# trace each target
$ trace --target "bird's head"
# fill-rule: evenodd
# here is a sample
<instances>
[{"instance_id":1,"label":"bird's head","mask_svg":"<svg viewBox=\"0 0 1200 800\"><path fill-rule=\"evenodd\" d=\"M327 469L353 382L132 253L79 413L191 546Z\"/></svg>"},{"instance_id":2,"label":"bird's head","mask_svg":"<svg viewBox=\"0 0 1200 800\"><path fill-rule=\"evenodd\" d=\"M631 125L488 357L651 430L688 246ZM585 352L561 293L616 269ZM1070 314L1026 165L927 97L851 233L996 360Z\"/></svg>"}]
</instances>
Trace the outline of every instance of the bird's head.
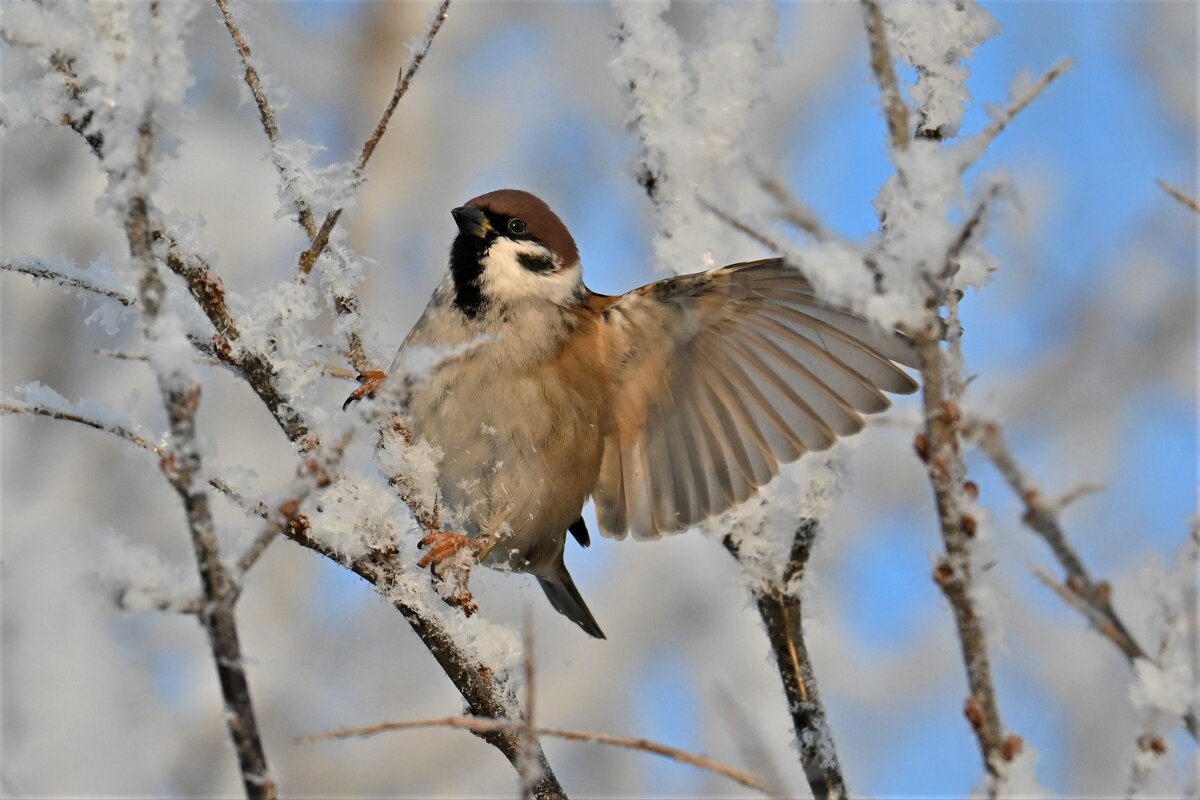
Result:
<instances>
[{"instance_id":1,"label":"bird's head","mask_svg":"<svg viewBox=\"0 0 1200 800\"><path fill-rule=\"evenodd\" d=\"M528 302L546 302L561 306L578 304L583 284L578 252L574 239L558 216L538 197L520 190L502 189L479 196L451 211L459 229L451 250L450 269L455 291L455 306L472 318L491 307L505 307Z\"/></svg>"}]
</instances>

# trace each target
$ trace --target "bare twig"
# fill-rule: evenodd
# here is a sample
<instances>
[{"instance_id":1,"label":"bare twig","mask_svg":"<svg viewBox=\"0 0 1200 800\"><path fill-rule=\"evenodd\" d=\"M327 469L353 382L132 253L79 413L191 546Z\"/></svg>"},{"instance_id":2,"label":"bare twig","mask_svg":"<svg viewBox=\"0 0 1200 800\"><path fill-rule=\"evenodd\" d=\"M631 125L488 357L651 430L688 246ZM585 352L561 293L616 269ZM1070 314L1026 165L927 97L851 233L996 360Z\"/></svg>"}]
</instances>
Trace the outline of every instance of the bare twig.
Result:
<instances>
[{"instance_id":1,"label":"bare twig","mask_svg":"<svg viewBox=\"0 0 1200 800\"><path fill-rule=\"evenodd\" d=\"M364 170L376 147L386 131L391 118L399 102L407 92L413 79L427 55L434 40L447 18L451 0L443 0L435 12L421 44L413 54L407 65L399 72L395 89L384 111L371 136L365 142L356 165L356 171L360 173Z\"/></svg>"},{"instance_id":2,"label":"bare twig","mask_svg":"<svg viewBox=\"0 0 1200 800\"><path fill-rule=\"evenodd\" d=\"M1010 105L993 118L989 124L981 133L965 142L961 147L964 148L964 156L959 166L960 173L964 172L982 156L990 145L1012 120L1040 95L1050 84L1073 67L1074 62L1066 57L1055 64Z\"/></svg>"},{"instance_id":3,"label":"bare twig","mask_svg":"<svg viewBox=\"0 0 1200 800\"><path fill-rule=\"evenodd\" d=\"M115 301L126 307L130 307L137 303L137 299L115 288L105 287L91 281L81 275L70 275L50 266L37 263L20 264L7 261L0 261L0 270L24 274L32 277L36 280L48 280L65 287L87 291Z\"/></svg>"},{"instance_id":4,"label":"bare twig","mask_svg":"<svg viewBox=\"0 0 1200 800\"><path fill-rule=\"evenodd\" d=\"M998 423L970 418L963 426L963 435L973 441L994 465L1026 508L1021 521L1047 543L1066 576L1065 581L1059 581L1042 568L1033 570L1036 576L1070 606L1080 612L1096 631L1113 643L1132 664L1140 658L1154 664L1152 656L1138 643L1112 604L1112 588L1108 582L1095 580L1061 527L1057 514L1064 501L1048 501L1017 463ZM1194 738L1200 741L1200 721L1193 712L1184 716L1184 724Z\"/></svg>"},{"instance_id":5,"label":"bare twig","mask_svg":"<svg viewBox=\"0 0 1200 800\"><path fill-rule=\"evenodd\" d=\"M994 422L970 419L964 427L964 435L976 443L1001 474L1026 508L1021 521L1046 542L1066 574L1068 586L1094 607L1095 612L1108 621L1118 635L1114 642L1130 659L1146 656L1145 652L1133 638L1113 610L1110 600L1111 589L1106 582L1096 582L1087 569L1077 551L1067 538L1058 521L1055 504L1046 502L1043 495L1021 470L1005 440L1000 426Z\"/></svg>"},{"instance_id":6,"label":"bare twig","mask_svg":"<svg viewBox=\"0 0 1200 800\"><path fill-rule=\"evenodd\" d=\"M234 42L244 69L243 79L250 90L259 111L260 121L272 147L272 162L285 185L292 189L292 180L288 173L286 166L280 159L276 150L279 140L279 129L275 113L263 89L259 75L251 60L252 56L251 51L229 8L228 0L215 0L222 14L222 19ZM293 191L299 222L311 241L316 235L318 231L313 212L304 199Z\"/></svg>"},{"instance_id":7,"label":"bare twig","mask_svg":"<svg viewBox=\"0 0 1200 800\"><path fill-rule=\"evenodd\" d=\"M790 556L778 584L765 589L755 588L753 593L772 648L792 719L794 733L802 765L813 796L818 800L849 797L824 707L817 690L815 674L804 640L799 586L819 527L819 520L809 518L801 520L796 529ZM723 540L724 547L741 563L739 549L733 538L727 535Z\"/></svg>"},{"instance_id":8,"label":"bare twig","mask_svg":"<svg viewBox=\"0 0 1200 800\"><path fill-rule=\"evenodd\" d=\"M426 57L434 40L447 18L451 0L443 0L435 12L421 44L398 74L395 88L373 132L364 143L355 167L355 179L359 181L375 149L385 134L391 118L400 101L407 92L413 79ZM302 274L307 275L328 244L329 237L343 210L339 208L328 213L310 247L300 255L299 268Z\"/></svg>"},{"instance_id":9,"label":"bare twig","mask_svg":"<svg viewBox=\"0 0 1200 800\"><path fill-rule=\"evenodd\" d=\"M1162 190L1195 213L1200 214L1200 202L1185 193L1180 189L1162 180L1157 180L1156 182Z\"/></svg>"},{"instance_id":10,"label":"bare twig","mask_svg":"<svg viewBox=\"0 0 1200 800\"><path fill-rule=\"evenodd\" d=\"M906 150L910 139L908 128L910 112L901 95L887 39L885 21L877 0L861 0L863 6L872 70L880 87L892 147L898 151Z\"/></svg>"},{"instance_id":11,"label":"bare twig","mask_svg":"<svg viewBox=\"0 0 1200 800\"><path fill-rule=\"evenodd\" d=\"M600 733L540 726L535 728L537 735L605 745L648 752L720 775L746 787L769 795L770 791L762 782L752 776L707 757L641 738L623 737ZM447 717L443 718L383 723L378 725L336 730L297 739L301 744L334 739L370 736L391 731L446 727L482 732L515 731L524 726L525 722L473 717Z\"/></svg>"}]
</instances>

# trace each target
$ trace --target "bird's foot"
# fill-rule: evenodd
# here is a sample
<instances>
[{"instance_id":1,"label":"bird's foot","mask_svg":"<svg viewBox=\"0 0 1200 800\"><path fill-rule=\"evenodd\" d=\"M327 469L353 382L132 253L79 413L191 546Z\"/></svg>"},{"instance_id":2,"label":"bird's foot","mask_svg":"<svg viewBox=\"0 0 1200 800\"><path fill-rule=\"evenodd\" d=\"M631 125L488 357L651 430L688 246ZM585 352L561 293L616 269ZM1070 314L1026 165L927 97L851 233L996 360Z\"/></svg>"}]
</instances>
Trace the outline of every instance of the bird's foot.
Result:
<instances>
[{"instance_id":1,"label":"bird's foot","mask_svg":"<svg viewBox=\"0 0 1200 800\"><path fill-rule=\"evenodd\" d=\"M377 389L383 384L387 377L387 373L379 370L368 370L358 375L357 380L361 385L346 400L343 405L343 411L351 404L365 397L373 397Z\"/></svg>"},{"instance_id":2,"label":"bird's foot","mask_svg":"<svg viewBox=\"0 0 1200 800\"><path fill-rule=\"evenodd\" d=\"M479 609L469 590L470 571L486 552L486 543L459 533L439 531L424 536L418 544L418 549L429 549L417 563L418 568L429 567L434 578L434 587L447 604L460 609L467 617L472 615Z\"/></svg>"}]
</instances>

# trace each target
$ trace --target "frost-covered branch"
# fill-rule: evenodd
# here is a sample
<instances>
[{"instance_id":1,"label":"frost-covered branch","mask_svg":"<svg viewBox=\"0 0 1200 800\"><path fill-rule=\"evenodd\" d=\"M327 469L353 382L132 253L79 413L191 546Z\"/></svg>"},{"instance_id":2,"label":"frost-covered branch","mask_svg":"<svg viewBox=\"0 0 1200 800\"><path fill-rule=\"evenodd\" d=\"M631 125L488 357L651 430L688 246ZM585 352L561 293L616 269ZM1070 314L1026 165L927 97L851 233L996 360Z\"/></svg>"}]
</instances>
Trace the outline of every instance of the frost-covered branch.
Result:
<instances>
[{"instance_id":1,"label":"frost-covered branch","mask_svg":"<svg viewBox=\"0 0 1200 800\"><path fill-rule=\"evenodd\" d=\"M947 599L953 615L968 683L964 713L976 737L988 777L987 794L997 796L1004 783L1004 766L1015 759L1023 746L1019 737L1006 735L998 704L973 561L978 523L967 494L967 471L961 444L960 401L966 387L956 307L962 286L982 283L988 275L977 262L968 280L961 273L966 250L980 238L981 222L999 187L993 185L961 226L949 224L953 199L962 193L959 155L940 144L958 130L967 98L966 70L959 62L995 31L994 21L973 2L890 5L887 19L875 0L863 0L872 64L885 106L896 174L878 201L883 236L871 260L878 265L876 321L901 325L909 334L918 357L922 383L923 430L916 439L916 450L925 467L934 495L944 552L932 574ZM921 131L914 141L907 133L907 108L900 99L888 41L888 29L896 31L899 54L916 70L917 80L911 88L921 120ZM941 307L947 308L948 319L940 318Z\"/></svg>"},{"instance_id":2,"label":"frost-covered branch","mask_svg":"<svg viewBox=\"0 0 1200 800\"><path fill-rule=\"evenodd\" d=\"M616 736L608 734L542 726L535 726L537 735L642 751L650 753L720 775L745 787L773 797L771 790L759 779L710 758L641 738ZM370 726L339 729L302 738L298 742L309 743L327 740L371 736L392 731L423 729L443 727L469 730L481 734L505 732L514 733L526 725L524 721L464 716L382 723Z\"/></svg>"},{"instance_id":3,"label":"frost-covered branch","mask_svg":"<svg viewBox=\"0 0 1200 800\"><path fill-rule=\"evenodd\" d=\"M879 85L892 147L898 151L906 150L910 139L909 128L909 108L902 98L887 38L885 21L877 0L862 0L865 27L868 41L871 68Z\"/></svg>"},{"instance_id":4,"label":"frost-covered branch","mask_svg":"<svg viewBox=\"0 0 1200 800\"><path fill-rule=\"evenodd\" d=\"M139 289L144 331L169 423L170 437L159 466L183 503L205 601L198 615L206 631L225 703L227 728L236 752L247 798L276 798L276 785L269 771L245 671L235 613L236 587L221 557L208 495L198 478L203 472L195 422L202 387L174 357L178 341L187 342L163 308L167 290L155 259L148 190L154 140L153 102L149 98L136 136L136 172L130 179L130 193L123 223L133 263L142 271ZM156 52L149 62L156 66L159 60ZM150 7L151 17L157 17L157 8Z\"/></svg>"},{"instance_id":5,"label":"frost-covered branch","mask_svg":"<svg viewBox=\"0 0 1200 800\"><path fill-rule=\"evenodd\" d=\"M271 146L272 159L284 187L288 189L298 213L298 222L309 240L309 245L300 255L298 261L300 282L306 281L317 261L329 246L330 237L344 209L340 207L331 209L318 228L312 209L299 192L290 190L293 169L282 159L279 129L275 113L265 93L248 44L229 7L228 0L216 0L244 68L243 78L255 100L262 125ZM449 0L443 0L435 13L422 44L398 75L396 87L375 129L364 145L353 170L351 181L352 186L361 181L363 171L374 150L386 131L389 122L400 100L406 92L448 15ZM346 358L361 375L376 371L365 352L360 332L352 325L346 332L348 344ZM333 309L339 318L357 319L361 302L353 291L343 286L332 290Z\"/></svg>"},{"instance_id":6,"label":"frost-covered branch","mask_svg":"<svg viewBox=\"0 0 1200 800\"><path fill-rule=\"evenodd\" d=\"M754 226L742 220L730 213L716 206L704 197L700 196L696 199L700 207L714 216L728 226L765 247L773 253L785 253L787 248Z\"/></svg>"},{"instance_id":7,"label":"frost-covered branch","mask_svg":"<svg viewBox=\"0 0 1200 800\"><path fill-rule=\"evenodd\" d=\"M824 706L818 693L815 674L804 639L800 586L820 525L818 519L802 519L795 531L789 558L778 582L768 587L752 586L752 592L770 642L787 701L801 762L813 796L818 800L849 797ZM730 534L722 539L726 549L741 563L739 545Z\"/></svg>"},{"instance_id":8,"label":"frost-covered branch","mask_svg":"<svg viewBox=\"0 0 1200 800\"><path fill-rule=\"evenodd\" d=\"M138 301L122 287L105 284L102 279L66 264L51 264L35 259L7 259L0 261L0 270L28 275L36 280L46 280L67 288L81 290L113 300L126 307L131 307Z\"/></svg>"},{"instance_id":9,"label":"frost-covered branch","mask_svg":"<svg viewBox=\"0 0 1200 800\"><path fill-rule=\"evenodd\" d=\"M153 443L144 437L136 433L128 426L109 420L104 420L89 416L70 410L45 405L7 402L0 402L0 413L19 415L40 416L56 420L73 422L96 430L106 432L132 443L155 454L161 452L161 446Z\"/></svg>"},{"instance_id":10,"label":"frost-covered branch","mask_svg":"<svg viewBox=\"0 0 1200 800\"><path fill-rule=\"evenodd\" d=\"M373 585L403 616L463 696L469 710L474 716L491 720L508 720L515 716L517 709L498 681L494 670L476 659L460 646L446 626L433 615L422 610L407 598L402 566L398 563L395 551L377 551L355 558L348 557L313 536L301 525L284 532L292 540L340 564ZM519 769L523 755L519 722L511 726L479 731L481 738L498 749L515 768ZM534 795L541 800L553 800L567 797L538 744L537 761L541 777L534 784Z\"/></svg>"},{"instance_id":11,"label":"frost-covered branch","mask_svg":"<svg viewBox=\"0 0 1200 800\"><path fill-rule=\"evenodd\" d=\"M1188 195L1180 189L1160 179L1156 181L1161 189L1186 207L1200 215L1200 203L1194 198Z\"/></svg>"},{"instance_id":12,"label":"frost-covered branch","mask_svg":"<svg viewBox=\"0 0 1200 800\"><path fill-rule=\"evenodd\" d=\"M829 241L833 236L812 210L801 203L778 178L763 171L758 171L759 184L779 205L778 215L781 220L806 233L815 241L820 242Z\"/></svg>"},{"instance_id":13,"label":"frost-covered branch","mask_svg":"<svg viewBox=\"0 0 1200 800\"><path fill-rule=\"evenodd\" d=\"M1017 97L1011 104L995 115L990 123L981 133L965 142L962 146L966 152L959 166L960 172L967 169L984 154L991 144L1015 117L1033 102L1048 86L1074 66L1074 62L1067 57L1059 61Z\"/></svg>"},{"instance_id":14,"label":"frost-covered branch","mask_svg":"<svg viewBox=\"0 0 1200 800\"><path fill-rule=\"evenodd\" d=\"M1034 574L1067 604L1078 611L1099 633L1114 644L1133 666L1140 659L1152 663L1154 659L1137 641L1112 604L1112 586L1106 581L1094 579L1075 547L1067 537L1058 520L1058 512L1070 499L1049 500L1018 464L998 423L971 418L963 425L963 434L989 459L1024 506L1022 522L1047 543L1066 576L1061 582L1044 569L1035 569ZM1200 723L1194 709L1185 714L1184 725L1194 738L1200 738Z\"/></svg>"},{"instance_id":15,"label":"frost-covered branch","mask_svg":"<svg viewBox=\"0 0 1200 800\"><path fill-rule=\"evenodd\" d=\"M296 482L286 499L277 504L273 512L267 512L265 503L256 504L256 510L261 507L266 523L237 561L237 581L239 588L245 576L275 539L281 534L290 530L308 530L310 526L306 517L300 513L301 506L313 493L330 485L333 481L332 476L340 463L350 442L353 430L343 435L332 447L323 448L321 452L307 454L300 466Z\"/></svg>"}]
</instances>

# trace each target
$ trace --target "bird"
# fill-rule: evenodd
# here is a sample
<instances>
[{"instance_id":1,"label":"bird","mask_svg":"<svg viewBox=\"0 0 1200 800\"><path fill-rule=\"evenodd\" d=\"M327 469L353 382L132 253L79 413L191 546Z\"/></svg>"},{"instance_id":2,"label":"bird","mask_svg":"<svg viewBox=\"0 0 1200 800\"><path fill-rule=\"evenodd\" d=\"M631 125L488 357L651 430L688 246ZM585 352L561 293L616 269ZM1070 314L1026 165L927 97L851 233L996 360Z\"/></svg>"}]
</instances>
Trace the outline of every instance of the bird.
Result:
<instances>
[{"instance_id":1,"label":"bird","mask_svg":"<svg viewBox=\"0 0 1200 800\"><path fill-rule=\"evenodd\" d=\"M901 366L917 367L917 356L907 337L819 299L810 280L778 257L745 262L653 282L617 297L592 292L584 283L578 245L561 218L539 197L518 189L501 189L477 196L451 212L457 227L446 273L400 349L424 347L451 354L400 400L411 434L441 450L437 488L452 525L422 537L420 567L438 571L457 561L533 574L553 607L594 638L606 638L564 564L567 535L586 548L591 539L581 511L591 497L602 536L653 540L690 528L747 500L779 473L780 467L862 429L864 417L889 408L888 394L912 394L919 385ZM371 393L383 372L347 400Z\"/></svg>"}]
</instances>

